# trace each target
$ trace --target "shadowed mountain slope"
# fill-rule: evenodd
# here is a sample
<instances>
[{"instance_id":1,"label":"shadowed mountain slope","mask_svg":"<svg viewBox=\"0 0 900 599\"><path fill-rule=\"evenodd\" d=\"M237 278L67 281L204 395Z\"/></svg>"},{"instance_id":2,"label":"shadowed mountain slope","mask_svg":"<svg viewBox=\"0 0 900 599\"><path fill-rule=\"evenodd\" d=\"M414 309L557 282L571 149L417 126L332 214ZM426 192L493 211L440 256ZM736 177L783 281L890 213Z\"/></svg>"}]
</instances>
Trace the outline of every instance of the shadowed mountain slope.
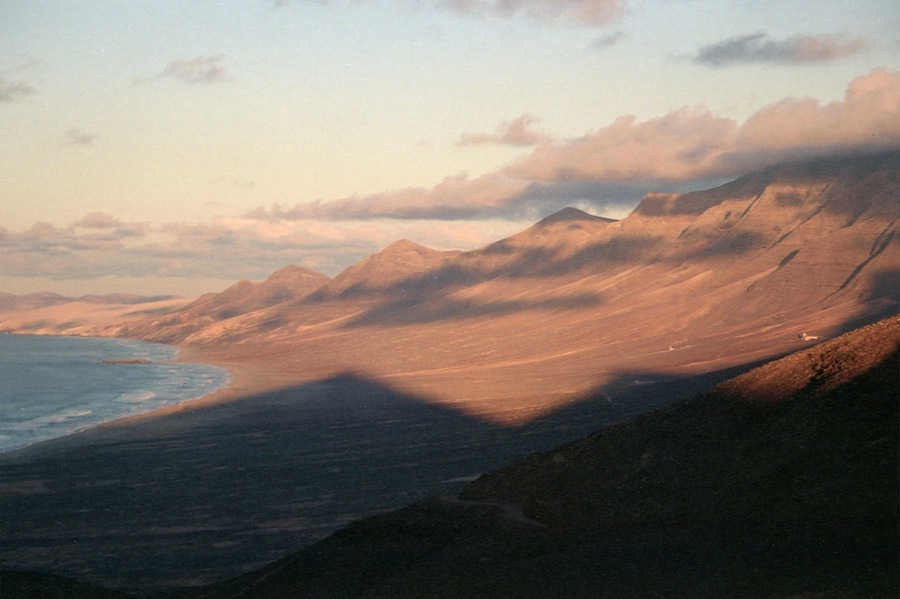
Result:
<instances>
[{"instance_id":1,"label":"shadowed mountain slope","mask_svg":"<svg viewBox=\"0 0 900 599\"><path fill-rule=\"evenodd\" d=\"M431 249L407 240L399 240L383 250L346 269L326 285L310 296L309 300L321 300L336 297L348 297L378 294L418 276L439 269L460 253L456 251L443 252Z\"/></svg>"},{"instance_id":2,"label":"shadowed mountain slope","mask_svg":"<svg viewBox=\"0 0 900 599\"><path fill-rule=\"evenodd\" d=\"M301 299L331 280L323 274L298 266L290 265L277 270L263 282L243 281L237 282L221 293L212 293L202 296L181 309L140 323L111 328L105 332L162 341L172 341L211 326L235 326L231 322L221 325L224 321L230 321L239 317L257 312L270 310L280 305ZM260 332L265 331L265 326L257 321L256 325Z\"/></svg>"},{"instance_id":3,"label":"shadowed mountain slope","mask_svg":"<svg viewBox=\"0 0 900 599\"><path fill-rule=\"evenodd\" d=\"M898 440L898 386L900 319L893 317L750 371L694 399L630 420L553 451L531 456L472 482L457 499L436 499L356 523L326 540L268 567L190 596L214 598L311 596L316 597L529 597L533 596L584 597L664 596L673 597L895 597L898 591Z\"/></svg>"}]
</instances>

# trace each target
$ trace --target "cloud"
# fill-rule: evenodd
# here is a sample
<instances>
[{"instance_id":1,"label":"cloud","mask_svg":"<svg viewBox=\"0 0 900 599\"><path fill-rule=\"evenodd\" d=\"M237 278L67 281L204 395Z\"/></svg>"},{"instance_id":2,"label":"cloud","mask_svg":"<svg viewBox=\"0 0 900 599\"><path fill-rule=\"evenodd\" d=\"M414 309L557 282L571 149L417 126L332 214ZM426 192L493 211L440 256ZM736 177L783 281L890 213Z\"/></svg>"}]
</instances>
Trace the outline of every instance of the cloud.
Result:
<instances>
[{"instance_id":1,"label":"cloud","mask_svg":"<svg viewBox=\"0 0 900 599\"><path fill-rule=\"evenodd\" d=\"M35 93L35 91L30 85L23 81L10 81L0 77L0 102L13 102Z\"/></svg>"},{"instance_id":2,"label":"cloud","mask_svg":"<svg viewBox=\"0 0 900 599\"><path fill-rule=\"evenodd\" d=\"M492 144L517 146L522 147L535 145L548 140L550 136L534 130L530 127L537 119L526 113L514 119L503 123L492 134L463 134L455 144L461 146Z\"/></svg>"},{"instance_id":3,"label":"cloud","mask_svg":"<svg viewBox=\"0 0 900 599\"><path fill-rule=\"evenodd\" d=\"M591 44L594 49L604 49L615 45L624 40L628 36L623 30L617 30L601 36L595 39Z\"/></svg>"},{"instance_id":4,"label":"cloud","mask_svg":"<svg viewBox=\"0 0 900 599\"><path fill-rule=\"evenodd\" d=\"M97 135L91 134L79 129L70 129L63 135L63 145L92 146L97 138Z\"/></svg>"},{"instance_id":5,"label":"cloud","mask_svg":"<svg viewBox=\"0 0 900 599\"><path fill-rule=\"evenodd\" d=\"M900 148L900 72L877 69L866 76L856 78L849 85L843 100L823 105L811 98L788 98L765 107L750 116L739 129L732 148L723 150L719 163L723 171L733 173L787 159L798 159L817 155Z\"/></svg>"},{"instance_id":6,"label":"cloud","mask_svg":"<svg viewBox=\"0 0 900 599\"><path fill-rule=\"evenodd\" d=\"M72 227L76 227L94 229L105 229L118 228L124 226L123 222L108 214L101 212L92 212L72 224Z\"/></svg>"},{"instance_id":7,"label":"cloud","mask_svg":"<svg viewBox=\"0 0 900 599\"><path fill-rule=\"evenodd\" d=\"M731 118L717 116L703 106L678 108L662 116L642 121L633 116L622 116L606 126L571 140L544 141L524 158L499 171L472 178L464 174L446 178L432 188L408 188L363 196L251 210L245 218L273 222L284 220L311 220L342 221L376 219L432 220L495 219L523 220L542 216L568 205L586 206L601 214L620 213L629 203L633 206L648 191L678 192L709 187L726 180L778 162L842 153L872 151L900 147L900 72L877 69L850 82L844 99L826 104L810 98L789 98L766 106L741 123ZM485 136L484 143L502 138L513 127L503 126L494 134Z\"/></svg>"},{"instance_id":8,"label":"cloud","mask_svg":"<svg viewBox=\"0 0 900 599\"><path fill-rule=\"evenodd\" d=\"M625 0L431 0L426 3L437 8L448 9L461 14L489 17L514 18L522 16L537 22L552 22L561 21L583 26L600 27L605 26L620 16L624 11ZM325 4L332 0L269 0L274 8L282 8L293 3L299 4L306 3ZM397 0L397 4L402 6L413 4ZM353 0L360 3L365 0Z\"/></svg>"},{"instance_id":9,"label":"cloud","mask_svg":"<svg viewBox=\"0 0 900 599\"><path fill-rule=\"evenodd\" d=\"M877 69L852 81L843 100L824 105L812 98L789 98L762 108L741 124L734 120L714 115L704 108L681 108L661 117L640 122L633 116L620 117L612 124L572 141L541 145L530 155L505 171L510 177L543 181L585 180L637 184L641 182L664 184L674 182L735 176L786 159L798 159L820 155L900 147L900 72Z\"/></svg>"},{"instance_id":10,"label":"cloud","mask_svg":"<svg viewBox=\"0 0 900 599\"><path fill-rule=\"evenodd\" d=\"M473 179L464 174L448 177L432 188L409 188L363 196L353 196L341 199L298 204L292 208L277 206L252 210L245 216L249 218L272 221L282 219L293 220L318 219L327 220L360 220L378 218L402 219L406 220L425 219L455 220L489 216L504 210L507 200L526 189L528 182L511 178L502 173L493 173Z\"/></svg>"},{"instance_id":11,"label":"cloud","mask_svg":"<svg viewBox=\"0 0 900 599\"><path fill-rule=\"evenodd\" d=\"M139 226L125 227L100 231L82 232L77 231L75 226L60 228L42 221L21 232L11 232L5 229L0 232L0 253L5 260L16 254L25 253L55 255L63 255L92 250L120 250L124 248L123 241L127 239L144 236Z\"/></svg>"},{"instance_id":12,"label":"cloud","mask_svg":"<svg viewBox=\"0 0 900 599\"><path fill-rule=\"evenodd\" d=\"M332 275L399 238L408 238L433 247L466 249L480 246L522 229L522 221L532 221L570 204L595 213L621 218L648 191L680 192L703 188L784 160L900 147L900 72L877 69L850 82L843 98L826 104L812 98L787 98L764 107L742 122L716 115L704 107L681 108L645 121L627 115L575 139L542 142L522 159L499 171L475 177L458 173L431 187L413 187L369 195L255 209L242 216L199 223L172 223L159 226L123 221L107 213L93 212L64 227L39 222L19 232L0 228L0 276L92 280L106 277L216 280L259 279L285 264L300 264Z\"/></svg>"},{"instance_id":13,"label":"cloud","mask_svg":"<svg viewBox=\"0 0 900 599\"><path fill-rule=\"evenodd\" d=\"M771 63L795 65L816 62L827 62L858 53L866 48L864 40L838 35L796 35L783 40L773 40L764 32L730 38L701 48L693 59L697 63L713 67L720 67L733 64L760 63Z\"/></svg>"},{"instance_id":14,"label":"cloud","mask_svg":"<svg viewBox=\"0 0 900 599\"><path fill-rule=\"evenodd\" d=\"M607 126L575 140L541 145L530 156L505 170L511 176L530 180L549 181L557 180L654 181L678 180L703 175L712 168L719 149L730 145L736 131L736 123L731 119L715 116L703 107L679 109L661 117L640 122L633 116L623 116Z\"/></svg>"},{"instance_id":15,"label":"cloud","mask_svg":"<svg viewBox=\"0 0 900 599\"><path fill-rule=\"evenodd\" d=\"M222 63L224 59L222 55L200 56L190 59L175 59L160 73L158 77L175 79L189 83L210 83L219 82L227 79L228 75L226 70Z\"/></svg>"},{"instance_id":16,"label":"cloud","mask_svg":"<svg viewBox=\"0 0 900 599\"><path fill-rule=\"evenodd\" d=\"M444 0L441 4L461 13L497 16L508 18L522 15L536 21L555 21L560 20L582 25L597 26L604 26L622 14L624 5L624 0Z\"/></svg>"},{"instance_id":17,"label":"cloud","mask_svg":"<svg viewBox=\"0 0 900 599\"><path fill-rule=\"evenodd\" d=\"M64 281L104 280L104 285L110 286L110 278L128 281L132 288L137 280L155 280L154 286L140 285L155 292L180 292L159 279L171 279L179 286L190 280L218 280L261 279L286 264L297 264L333 275L400 238L412 239L438 248L454 249L479 247L513 232L516 227L503 222L427 221L402 221L395 220L326 222L314 220L281 220L273 222L249 218L222 218L200 223L172 223L151 227L137 223L125 223L110 215L98 212L89 214L66 228L39 221L23 231L10 231L0 226L0 277ZM127 229L141 229L140 235L125 235Z\"/></svg>"}]
</instances>

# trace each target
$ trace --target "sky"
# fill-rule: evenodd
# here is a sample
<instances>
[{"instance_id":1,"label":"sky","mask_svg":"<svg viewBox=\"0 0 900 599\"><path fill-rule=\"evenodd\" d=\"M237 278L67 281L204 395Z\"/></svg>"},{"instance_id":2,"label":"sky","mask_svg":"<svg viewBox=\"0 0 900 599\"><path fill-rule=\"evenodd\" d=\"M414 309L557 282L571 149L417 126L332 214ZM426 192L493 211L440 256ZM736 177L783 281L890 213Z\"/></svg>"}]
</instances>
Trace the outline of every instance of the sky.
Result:
<instances>
[{"instance_id":1,"label":"sky","mask_svg":"<svg viewBox=\"0 0 900 599\"><path fill-rule=\"evenodd\" d=\"M900 147L900 5L894 0L0 0L0 292L112 293L199 295L244 279L258 280L290 263L331 275L402 238L438 249L473 249L503 238L568 205L613 218L624 218L646 193L702 190L780 161Z\"/></svg>"}]
</instances>

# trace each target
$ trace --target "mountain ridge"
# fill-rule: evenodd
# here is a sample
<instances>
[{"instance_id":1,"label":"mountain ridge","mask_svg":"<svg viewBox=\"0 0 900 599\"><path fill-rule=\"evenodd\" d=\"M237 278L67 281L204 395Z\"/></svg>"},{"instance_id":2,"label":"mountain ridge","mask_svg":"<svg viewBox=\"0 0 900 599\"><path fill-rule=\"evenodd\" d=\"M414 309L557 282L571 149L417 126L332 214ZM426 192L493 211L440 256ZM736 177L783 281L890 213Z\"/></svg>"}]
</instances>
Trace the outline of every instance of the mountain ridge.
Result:
<instances>
[{"instance_id":1,"label":"mountain ridge","mask_svg":"<svg viewBox=\"0 0 900 599\"><path fill-rule=\"evenodd\" d=\"M479 249L463 252L434 250L409 241L399 241L328 280L318 278L304 292L253 300L254 282L239 283L222 296L206 296L190 307L80 331L178 344L203 359L227 365L250 363L279 372L278 380L306 381L352 371L388 380L410 393L462 405L491 419L519 419L614 381L616 372L648 368L689 374L749 363L793 351L806 335L826 338L896 311L900 305L900 236L900 150L851 159L825 160L772 167L709 190L677 195L650 194L623 220L585 218L582 211L564 210L516 234Z\"/></svg>"},{"instance_id":2,"label":"mountain ridge","mask_svg":"<svg viewBox=\"0 0 900 599\"><path fill-rule=\"evenodd\" d=\"M577 444L519 462L469 485L462 500L417 504L401 513L358 523L305 555L326 579L287 577L291 588L342 588L350 562L388 572L399 562L411 566L376 583L371 594L452 595L471 579L482 593L497 581L484 572L525 560L526 570L501 569L503 579L523 582L526 591L584 578L583 596L609 582L589 575L594 564L618 563L625 597L647 578L659 594L696 572L710 597L740 588L715 586L737 571L745 577L734 584L764 583L784 563L798 564L782 586L758 596L840 590L840 565L832 562L843 546L853 547L852 579L864 579L868 562L891 567L893 522L882 483L896 476L893 454L884 454L896 432L896 355L865 375L866 365L848 355L882 352L886 345L864 335L839 356L828 348L837 335L889 315L888 345L897 343L900 267L897 225L900 213L900 152L890 152L846 165L827 161L754 173L715 189L683 195L651 195L625 220L556 219L471 252L442 252L402 241L357 264L329 294L290 294L269 305L247 301L260 284L237 282L230 294L238 313L220 314L222 295L207 296L203 311L175 310L107 328L106 333L179 343L186 358L235 368L235 386L209 402L186 405L176 420L150 417L124 447L99 443L88 451L117 454L127 470L155 433L167 459L187 481L200 465L222 477L230 466L195 453L206 439L240 455L274 449L272 471L298 467L274 442L276 432L293 440L299 389L338 390L325 403L360 400L362 406L378 388L426 410L456 414L471 427L494 431L522 430L552 414L634 415L673 401L701 380L716 382L754 365L823 342L797 355L785 371L769 370L705 400L627 422L586 442L623 458L599 463L597 454ZM816 528L819 507L830 523L846 521L873 544L854 545L836 524ZM523 527L536 534L535 520L556 531L545 543L519 537ZM250 477L247 486L285 498L292 490L279 478L274 489ZM242 433L223 440L204 437L223 421ZM124 475L109 473L91 492L108 493ZM748 533L723 544L700 530ZM779 541L778 532L796 524L795 544ZM239 564L248 560L241 547L221 549ZM809 588L797 583L814 571L824 586ZM97 558L88 548L69 548L86 564ZM292 557L264 574L273 583ZM523 504L524 516L510 519L510 502ZM708 514L710 503L742 510ZM220 487L205 487L197 493L221 497ZM802 447L815 447L821 460L809 460ZM178 430L193 430L200 439L178 438ZM242 415L260 415L252 432ZM423 551L437 561L407 561ZM562 501L553 492L565 490L577 499ZM610 540L598 546L579 532ZM762 401L780 396L789 391L792 401ZM573 476L584 468L598 475L588 478ZM894 403L866 403L887 395ZM115 439L114 426L98 438ZM77 513L80 523L99 516ZM362 568L357 583L371 583ZM827 469L839 464L844 479ZM292 278L292 269L270 279ZM753 502L766 495L769 508ZM863 402L841 401L851 393ZM619 551L630 542L637 553ZM713 490L711 479L728 482Z\"/></svg>"}]
</instances>

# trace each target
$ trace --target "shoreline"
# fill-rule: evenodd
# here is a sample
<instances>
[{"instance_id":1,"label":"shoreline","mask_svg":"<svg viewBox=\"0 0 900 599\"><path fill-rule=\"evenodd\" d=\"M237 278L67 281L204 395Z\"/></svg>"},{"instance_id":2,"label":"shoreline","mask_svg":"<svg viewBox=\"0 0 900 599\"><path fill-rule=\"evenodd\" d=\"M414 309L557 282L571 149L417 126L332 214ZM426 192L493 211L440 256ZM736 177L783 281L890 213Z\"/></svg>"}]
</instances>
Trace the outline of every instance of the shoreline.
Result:
<instances>
[{"instance_id":1,"label":"shoreline","mask_svg":"<svg viewBox=\"0 0 900 599\"><path fill-rule=\"evenodd\" d=\"M154 363L189 364L201 364L223 370L226 374L221 385L209 392L183 400L171 405L165 405L134 413L115 416L108 420L90 424L54 437L35 441L19 446L0 450L0 461L20 455L38 455L45 448L50 452L62 444L89 442L92 434L102 435L120 428L138 425L181 412L237 400L267 392L266 385L262 383L266 376L260 372L256 365L208 359L200 352L191 352L186 348L173 344L160 344L139 339L117 337L91 336L101 340L122 340L168 346L175 351L172 359ZM141 358L130 359L112 358L100 362L111 365L154 364L152 360ZM86 338L79 335L34 335L40 337Z\"/></svg>"}]
</instances>

